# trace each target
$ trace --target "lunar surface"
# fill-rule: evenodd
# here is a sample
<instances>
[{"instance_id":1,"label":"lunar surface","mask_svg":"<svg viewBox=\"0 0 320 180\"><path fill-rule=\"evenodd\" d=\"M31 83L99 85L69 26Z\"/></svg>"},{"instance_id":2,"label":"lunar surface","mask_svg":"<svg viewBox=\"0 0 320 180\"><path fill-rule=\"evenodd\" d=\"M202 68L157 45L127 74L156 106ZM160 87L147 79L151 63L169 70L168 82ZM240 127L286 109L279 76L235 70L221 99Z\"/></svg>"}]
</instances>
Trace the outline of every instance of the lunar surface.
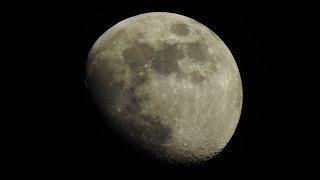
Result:
<instances>
[{"instance_id":1,"label":"lunar surface","mask_svg":"<svg viewBox=\"0 0 320 180\"><path fill-rule=\"evenodd\" d=\"M162 161L183 164L195 164L203 162L217 155L228 143L235 131L239 121L242 105L242 85L238 68L232 54L220 38L208 28L195 20L178 14L159 12L138 15L124 20L113 26L98 39L90 50L87 62L87 69L86 84L92 94L94 100L101 111L108 119L107 123L111 126L129 142L139 149Z\"/></svg>"}]
</instances>

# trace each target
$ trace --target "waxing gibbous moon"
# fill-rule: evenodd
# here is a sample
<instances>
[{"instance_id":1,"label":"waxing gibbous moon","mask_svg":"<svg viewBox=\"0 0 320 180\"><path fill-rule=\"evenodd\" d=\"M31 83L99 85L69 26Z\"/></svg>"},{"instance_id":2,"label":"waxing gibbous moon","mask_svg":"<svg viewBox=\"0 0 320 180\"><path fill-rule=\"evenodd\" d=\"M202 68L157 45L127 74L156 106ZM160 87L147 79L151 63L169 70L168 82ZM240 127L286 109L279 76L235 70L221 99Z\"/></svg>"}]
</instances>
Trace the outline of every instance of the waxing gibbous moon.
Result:
<instances>
[{"instance_id":1,"label":"waxing gibbous moon","mask_svg":"<svg viewBox=\"0 0 320 180\"><path fill-rule=\"evenodd\" d=\"M238 68L232 54L220 38L208 28L195 20L178 14L159 12L138 15L124 20L109 29L98 39L90 50L87 62L87 69L86 84L90 91L97 106L108 119L107 123L111 126L129 142L139 149L143 150L159 160L181 164L197 164L216 156L228 143L235 131L239 121L242 105L242 84Z\"/></svg>"}]
</instances>

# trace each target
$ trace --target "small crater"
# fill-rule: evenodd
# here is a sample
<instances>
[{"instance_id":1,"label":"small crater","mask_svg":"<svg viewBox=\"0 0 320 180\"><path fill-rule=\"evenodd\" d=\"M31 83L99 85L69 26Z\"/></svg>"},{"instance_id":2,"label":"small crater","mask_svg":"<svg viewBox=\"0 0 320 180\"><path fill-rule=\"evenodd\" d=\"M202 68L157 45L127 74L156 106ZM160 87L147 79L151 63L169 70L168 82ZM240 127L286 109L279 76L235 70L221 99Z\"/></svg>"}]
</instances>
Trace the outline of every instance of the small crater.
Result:
<instances>
[{"instance_id":1,"label":"small crater","mask_svg":"<svg viewBox=\"0 0 320 180\"><path fill-rule=\"evenodd\" d=\"M178 35L179 36L186 36L188 35L190 30L189 30L187 25L185 24L180 23L178 24L173 24L171 27L170 31L173 33Z\"/></svg>"}]
</instances>

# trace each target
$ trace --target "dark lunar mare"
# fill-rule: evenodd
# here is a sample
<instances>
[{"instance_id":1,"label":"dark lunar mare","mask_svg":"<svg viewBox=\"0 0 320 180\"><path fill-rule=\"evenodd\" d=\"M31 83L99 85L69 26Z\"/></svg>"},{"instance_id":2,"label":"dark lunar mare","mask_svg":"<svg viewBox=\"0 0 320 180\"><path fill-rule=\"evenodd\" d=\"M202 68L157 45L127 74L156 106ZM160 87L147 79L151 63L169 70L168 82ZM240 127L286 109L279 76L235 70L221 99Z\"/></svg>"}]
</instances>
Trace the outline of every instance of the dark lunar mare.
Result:
<instances>
[{"instance_id":1,"label":"dark lunar mare","mask_svg":"<svg viewBox=\"0 0 320 180\"><path fill-rule=\"evenodd\" d=\"M124 111L120 114L113 117L116 118L122 118L122 120L118 120L118 122L122 122L125 118L125 124L119 124L121 130L132 132L132 138L140 144L145 140L160 144L165 143L170 137L171 128L167 125L163 124L162 116L153 115L142 112L142 104L148 101L149 97L146 93L140 94L137 93L137 89L142 86L150 80L149 73L150 67L146 67L145 64L150 64L152 69L165 76L171 73L180 71L177 62L184 55L178 50L176 45L162 44L162 51L157 51L155 50L147 44L134 41L131 46L124 50L122 54L125 62L128 66L133 75L130 78L130 87L126 89L123 93L127 95L129 101L127 103ZM122 87L112 87L118 90ZM129 132L124 132L122 133L126 134Z\"/></svg>"},{"instance_id":2,"label":"dark lunar mare","mask_svg":"<svg viewBox=\"0 0 320 180\"><path fill-rule=\"evenodd\" d=\"M153 71L165 77L173 73L177 74L177 77L189 79L191 83L197 85L204 81L205 77L198 71L193 71L187 74L181 72L177 61L186 56L186 53L182 50L178 48L177 44L171 45L164 42L160 42L160 49L156 50L146 43L142 43L136 40L134 40L131 46L124 50L122 54L124 61L128 66L133 74L131 78L131 87L127 90L129 101L125 109L125 115L117 117L127 118L126 125L122 125L122 128L133 132L133 136L138 141L144 138L156 143L165 143L170 137L171 128L163 124L160 116L158 116L147 114L143 114L141 104L150 100L147 94L142 95L137 93L137 89L142 86L150 80L148 73L149 67L144 65L150 64ZM197 43L186 43L187 49L194 51L193 54L189 52L189 56L197 63L201 64L207 61L209 57L205 56L207 48L203 43L195 42Z\"/></svg>"},{"instance_id":3,"label":"dark lunar mare","mask_svg":"<svg viewBox=\"0 0 320 180\"><path fill-rule=\"evenodd\" d=\"M170 29L171 32L179 36L187 36L189 34L190 30L189 30L187 25L182 23L175 23L177 24L173 24Z\"/></svg>"},{"instance_id":4,"label":"dark lunar mare","mask_svg":"<svg viewBox=\"0 0 320 180\"><path fill-rule=\"evenodd\" d=\"M151 68L161 75L165 77L174 73L180 78L189 79L192 84L198 85L203 82L206 78L198 71L193 71L187 74L181 71L177 61L187 56L192 59L195 64L202 64L213 60L214 67L212 67L213 71L216 69L215 65L217 64L216 60L209 56L207 52L208 47L203 43L199 42L189 43L182 44L186 47L186 52L178 48L177 44L171 45L162 41L160 45L161 48L158 50L153 49L152 47L145 43L141 43L137 41L134 41L133 45L123 51L123 57L125 62L132 70L136 74L142 73L147 75L146 68L143 67L151 61ZM146 80L146 76L135 76L134 81L141 81L134 85L141 85Z\"/></svg>"}]
</instances>

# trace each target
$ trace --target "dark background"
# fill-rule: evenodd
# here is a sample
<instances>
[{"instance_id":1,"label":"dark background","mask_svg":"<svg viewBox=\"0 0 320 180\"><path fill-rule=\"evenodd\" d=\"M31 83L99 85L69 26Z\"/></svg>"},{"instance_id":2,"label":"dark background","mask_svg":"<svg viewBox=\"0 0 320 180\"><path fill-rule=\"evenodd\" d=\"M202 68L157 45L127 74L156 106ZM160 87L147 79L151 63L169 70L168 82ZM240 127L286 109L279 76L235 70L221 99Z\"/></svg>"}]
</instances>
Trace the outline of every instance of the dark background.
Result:
<instances>
[{"instance_id":1,"label":"dark background","mask_svg":"<svg viewBox=\"0 0 320 180\"><path fill-rule=\"evenodd\" d=\"M39 35L46 41L46 45L39 43L38 47L43 49L45 56L46 63L41 64L43 73L49 74L48 86L41 84L41 88L47 88L51 91L41 91L46 102L51 102L49 107L41 103L46 119L50 126L57 127L50 134L50 140L46 140L48 153L44 156L43 163L54 165L50 169L54 174L64 172L80 176L85 173L99 174L108 177L112 175L122 176L133 175L138 177L177 176L211 176L215 177L243 175L247 176L266 175L279 171L280 164L273 155L274 149L270 141L273 136L270 129L266 128L271 126L266 114L265 95L265 44L269 38L268 33L269 20L265 16L265 4L251 4L222 1L144 1L134 2L117 1L101 3L93 3L89 2L70 4L44 4L36 16L48 15L41 23L35 34ZM126 18L143 13L159 11L177 13L191 18L207 26L221 38L233 54L241 74L244 96L242 113L236 132L224 150L217 157L199 165L185 166L172 165L156 161L133 149L116 135L105 124L91 100L89 93L85 86L85 69L88 52L93 44L104 32L117 23ZM271 162L272 166L267 165Z\"/></svg>"},{"instance_id":2,"label":"dark background","mask_svg":"<svg viewBox=\"0 0 320 180\"><path fill-rule=\"evenodd\" d=\"M1 79L3 123L4 140L2 145L4 170L10 175L59 177L67 175L70 177L99 176L110 178L122 176L131 177L185 176L190 177L210 176L215 177L250 177L257 178L300 177L319 176L319 152L318 74L319 70L318 61L318 7L315 3L295 1L288 2L270 1L245 2L241 1L188 1L169 0L129 1L103 1L102 2L84 1L72 2L8 2L2 3L1 19L2 43ZM170 165L153 160L140 153L135 151L107 128L92 102L85 86L85 66L88 52L98 37L115 24L126 18L139 14L154 11L163 11L181 14L197 20L211 29L222 39L232 52L240 71L244 93L243 109L238 127L230 142L217 157L199 165L187 166Z\"/></svg>"}]
</instances>

